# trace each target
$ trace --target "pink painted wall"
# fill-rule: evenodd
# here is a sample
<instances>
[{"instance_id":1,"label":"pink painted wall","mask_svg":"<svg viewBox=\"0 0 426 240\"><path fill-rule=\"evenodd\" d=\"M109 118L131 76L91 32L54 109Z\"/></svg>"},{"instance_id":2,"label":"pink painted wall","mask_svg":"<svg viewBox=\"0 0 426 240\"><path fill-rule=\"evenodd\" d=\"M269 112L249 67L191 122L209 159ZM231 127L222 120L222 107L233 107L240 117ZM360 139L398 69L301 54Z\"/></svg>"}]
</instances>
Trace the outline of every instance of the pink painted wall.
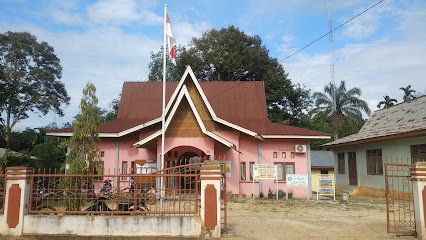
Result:
<instances>
[{"instance_id":1,"label":"pink painted wall","mask_svg":"<svg viewBox=\"0 0 426 240\"><path fill-rule=\"evenodd\" d=\"M231 173L232 177L227 179L227 191L232 191L233 194L238 194L240 190L239 189L239 180L238 182L240 172L239 167L239 161L240 153L223 145L219 144L215 148L215 159L220 160L231 161ZM230 132L214 132L214 133L231 142L235 145L237 150L241 149L240 148L239 143L240 134L236 131Z\"/></svg>"},{"instance_id":2,"label":"pink painted wall","mask_svg":"<svg viewBox=\"0 0 426 240\"><path fill-rule=\"evenodd\" d=\"M291 158L291 154L295 149L295 145L303 144L306 145L307 143L305 139L265 139L262 143L262 164L271 164L284 162L293 163L295 164L295 174L308 174L307 159L307 153L295 153L293 158ZM276 189L276 184L274 181L264 180L263 183L263 193L267 195L269 188ZM307 197L307 188L292 188L293 194L294 192L294 197ZM285 181L279 183L279 189L285 190ZM286 158L282 158L282 152L286 152ZM277 152L277 158L272 157L274 152Z\"/></svg>"},{"instance_id":3,"label":"pink painted wall","mask_svg":"<svg viewBox=\"0 0 426 240\"><path fill-rule=\"evenodd\" d=\"M258 140L252 137L240 136L240 132L235 131L217 132L214 133L233 143L239 151L227 148L219 143L215 144L215 140L208 137L198 138L166 138L165 145L165 152L172 151L178 151L178 157L185 152L195 152L201 156L202 154L214 156L218 160L224 160L231 161L232 169L231 173L232 177L227 179L227 190L235 194L246 194L246 196L251 196L253 189L252 181L250 181L250 162L258 164ZM307 144L306 139L264 139L261 143L261 152L262 164L271 164L285 162L294 163L295 167L295 174L308 174L306 153L295 153L292 159L291 154L294 150L296 144ZM134 148L133 144L152 133L144 133L144 134L124 136L119 139L119 166L120 170L122 166L122 161L128 161L128 168L130 168L130 162L136 160L157 160L157 156L161 151L161 139L157 138L157 149ZM103 158L105 169L109 169L112 174L115 167L115 138L103 138L98 145L99 149L105 153ZM276 190L276 182L269 180L262 180L263 192L266 196L269 188ZM307 188L293 188L294 197L306 197L307 192ZM246 181L241 181L241 162L246 162ZM285 191L285 181L279 181L279 189ZM255 190L256 196L259 192L259 181L255 185ZM286 152L286 158L282 158L282 152ZM171 160L176 160L173 153ZM275 151L278 157L273 157Z\"/></svg>"},{"instance_id":4,"label":"pink painted wall","mask_svg":"<svg viewBox=\"0 0 426 240\"><path fill-rule=\"evenodd\" d=\"M104 152L104 157L101 158L101 161L104 161L104 168L107 169L114 169L116 150L116 138L101 138L101 142L97 144L98 147L100 151Z\"/></svg>"},{"instance_id":5,"label":"pink painted wall","mask_svg":"<svg viewBox=\"0 0 426 240\"><path fill-rule=\"evenodd\" d=\"M214 155L214 140L208 137L204 137L200 138L166 138L165 141L165 153L166 153L172 149L182 146L191 146L199 149L205 153L207 155ZM157 152L159 156L161 153L161 138L157 138Z\"/></svg>"}]
</instances>

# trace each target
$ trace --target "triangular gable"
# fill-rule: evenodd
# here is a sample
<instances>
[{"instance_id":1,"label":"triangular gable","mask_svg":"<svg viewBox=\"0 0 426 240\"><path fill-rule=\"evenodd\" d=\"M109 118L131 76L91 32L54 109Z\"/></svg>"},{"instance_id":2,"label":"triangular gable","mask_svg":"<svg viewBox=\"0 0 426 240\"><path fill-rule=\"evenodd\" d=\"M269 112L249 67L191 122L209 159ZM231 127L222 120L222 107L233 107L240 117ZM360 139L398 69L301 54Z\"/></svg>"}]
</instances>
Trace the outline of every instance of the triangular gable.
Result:
<instances>
[{"instance_id":1,"label":"triangular gable","mask_svg":"<svg viewBox=\"0 0 426 240\"><path fill-rule=\"evenodd\" d=\"M184 96L188 102L193 113L203 133L208 136L230 148L236 149L235 145L223 138L213 133L206 128L199 114L185 85L183 85L179 94L175 102L170 110L170 113L167 118L165 122L165 131L166 131L172 120L178 108ZM161 135L161 131L157 131L149 136L134 144L133 146L138 147L142 146L152 140Z\"/></svg>"},{"instance_id":2,"label":"triangular gable","mask_svg":"<svg viewBox=\"0 0 426 240\"><path fill-rule=\"evenodd\" d=\"M184 85L183 85L188 75L189 74L201 97L208 110L214 121L218 122L224 125L237 130L246 134L262 140L263 138L258 134L254 132L239 126L231 123L218 117L217 117L206 96L203 91L192 70L190 66L188 65L178 85L172 95L166 107L165 113L167 115L174 101L180 90Z\"/></svg>"}]
</instances>

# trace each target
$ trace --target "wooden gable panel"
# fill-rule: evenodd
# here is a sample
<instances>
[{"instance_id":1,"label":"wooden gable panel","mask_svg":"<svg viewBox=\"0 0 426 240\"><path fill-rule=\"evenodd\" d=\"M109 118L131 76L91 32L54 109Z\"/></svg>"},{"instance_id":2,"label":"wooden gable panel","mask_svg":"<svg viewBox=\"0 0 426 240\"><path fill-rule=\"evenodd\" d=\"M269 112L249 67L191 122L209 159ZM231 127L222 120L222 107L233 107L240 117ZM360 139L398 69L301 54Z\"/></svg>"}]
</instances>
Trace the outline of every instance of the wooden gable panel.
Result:
<instances>
[{"instance_id":1,"label":"wooden gable panel","mask_svg":"<svg viewBox=\"0 0 426 240\"><path fill-rule=\"evenodd\" d=\"M201 137L204 135L195 117L187 100L183 98L167 129L166 133L166 137Z\"/></svg>"},{"instance_id":2,"label":"wooden gable panel","mask_svg":"<svg viewBox=\"0 0 426 240\"><path fill-rule=\"evenodd\" d=\"M207 130L212 131L223 131L224 129L218 123L214 121L209 111L195 85L191 80L186 80L185 84L187 88L193 102Z\"/></svg>"}]
</instances>

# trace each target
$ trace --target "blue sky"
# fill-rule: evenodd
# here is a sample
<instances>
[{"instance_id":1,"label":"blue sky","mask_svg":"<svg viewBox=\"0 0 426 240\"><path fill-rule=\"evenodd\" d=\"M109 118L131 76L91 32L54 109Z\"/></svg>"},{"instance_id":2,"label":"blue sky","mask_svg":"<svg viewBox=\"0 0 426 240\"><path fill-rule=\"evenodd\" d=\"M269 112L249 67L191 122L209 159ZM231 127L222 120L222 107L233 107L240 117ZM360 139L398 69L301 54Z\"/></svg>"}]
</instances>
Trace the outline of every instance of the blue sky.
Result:
<instances>
[{"instance_id":1,"label":"blue sky","mask_svg":"<svg viewBox=\"0 0 426 240\"><path fill-rule=\"evenodd\" d=\"M164 4L168 3L168 13L178 45L187 45L192 37L200 37L202 33L212 28L220 29L233 25L250 35L259 35L270 52L270 56L282 59L328 32L328 21L327 0L286 0L238 1L212 0L190 1L106 0L95 1L73 0L60 1L0 0L0 32L13 31L28 31L35 35L39 41L45 41L54 47L63 67L62 79L71 98L70 106L65 106L65 117L60 117L51 113L41 118L36 114L31 114L29 119L20 122L15 130L43 126L53 121L60 125L71 120L77 114L83 88L88 80L96 84L100 107L106 108L111 100L119 96L124 81L146 81L151 51L157 52L163 41L163 20ZM411 84L414 89L426 94L426 1L406 0L385 0L374 8L334 32L335 64L335 78L337 83L343 80L347 82L347 88L359 87L363 90L362 98L368 102L372 110L377 110L376 104L382 100L385 94L402 101L403 92L398 88ZM322 91L324 86L330 81L328 47L328 36L295 55L281 62L294 83L302 84L313 91ZM337 26L379 1L354 0L350 1L334 0L333 17L333 25Z\"/></svg>"}]
</instances>

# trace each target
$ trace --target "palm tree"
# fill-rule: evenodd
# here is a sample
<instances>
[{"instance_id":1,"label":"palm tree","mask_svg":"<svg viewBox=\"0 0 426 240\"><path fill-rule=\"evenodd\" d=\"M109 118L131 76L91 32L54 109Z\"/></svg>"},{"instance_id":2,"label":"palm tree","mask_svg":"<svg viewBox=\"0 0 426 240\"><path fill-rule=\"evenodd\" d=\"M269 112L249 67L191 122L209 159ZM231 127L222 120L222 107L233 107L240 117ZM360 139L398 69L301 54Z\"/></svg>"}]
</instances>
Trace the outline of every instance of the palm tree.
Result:
<instances>
[{"instance_id":1,"label":"palm tree","mask_svg":"<svg viewBox=\"0 0 426 240\"><path fill-rule=\"evenodd\" d=\"M404 95L403 98L404 102L407 101L411 100L415 98L414 94L416 91L411 89L411 85L408 85L408 86L404 88L405 87L398 88L404 91Z\"/></svg>"},{"instance_id":2,"label":"palm tree","mask_svg":"<svg viewBox=\"0 0 426 240\"><path fill-rule=\"evenodd\" d=\"M324 88L324 93L320 92L314 92L313 97L315 100L315 107L314 111L321 112L325 113L327 117L332 117L333 123L333 130L336 137L337 135L337 131L340 124L343 121L359 122L359 120L362 120L362 112L364 112L368 115L372 114L367 104L364 100L358 99L362 92L360 88L353 88L348 91L346 91L345 81L341 81L340 85L336 89L336 86L332 83L327 84ZM333 96L335 96L336 102L336 109L334 106Z\"/></svg>"},{"instance_id":3,"label":"palm tree","mask_svg":"<svg viewBox=\"0 0 426 240\"><path fill-rule=\"evenodd\" d=\"M379 108L381 108L382 105L384 105L383 108L387 108L395 105L396 102L397 104L397 100L395 99L390 98L387 94L386 96L383 96L384 100L385 101L380 101L377 106Z\"/></svg>"}]
</instances>

